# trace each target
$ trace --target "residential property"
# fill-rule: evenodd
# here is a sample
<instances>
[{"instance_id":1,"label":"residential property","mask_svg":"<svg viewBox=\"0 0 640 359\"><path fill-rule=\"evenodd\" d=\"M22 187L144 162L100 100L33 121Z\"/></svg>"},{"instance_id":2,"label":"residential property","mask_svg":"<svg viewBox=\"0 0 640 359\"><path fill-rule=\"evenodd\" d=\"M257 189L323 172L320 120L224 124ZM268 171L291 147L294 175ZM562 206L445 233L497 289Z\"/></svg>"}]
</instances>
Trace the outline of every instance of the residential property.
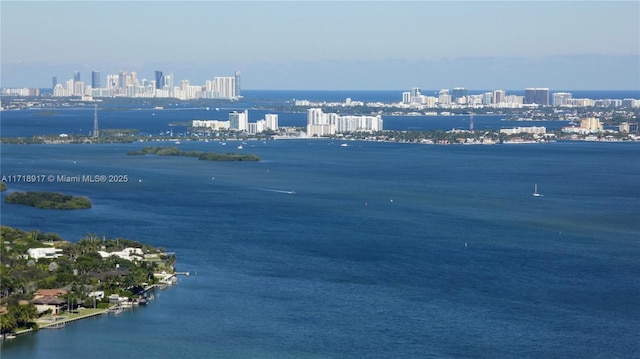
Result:
<instances>
[{"instance_id":1,"label":"residential property","mask_svg":"<svg viewBox=\"0 0 640 359\"><path fill-rule=\"evenodd\" d=\"M57 258L62 256L62 249L55 248L49 247L44 248L31 248L27 250L28 256L36 260L37 261L42 258L50 259Z\"/></svg>"},{"instance_id":2,"label":"residential property","mask_svg":"<svg viewBox=\"0 0 640 359\"><path fill-rule=\"evenodd\" d=\"M135 248L129 247L120 251L112 252L98 251L102 258L108 258L112 256L116 256L122 259L132 261L141 260L144 258L144 254L141 248Z\"/></svg>"},{"instance_id":3,"label":"residential property","mask_svg":"<svg viewBox=\"0 0 640 359\"><path fill-rule=\"evenodd\" d=\"M313 137L314 136L320 137L334 135L338 133L355 132L371 132L383 130L383 121L381 115L373 116L341 116L335 113L323 113L322 109L318 108L310 108L307 112L307 136Z\"/></svg>"}]
</instances>

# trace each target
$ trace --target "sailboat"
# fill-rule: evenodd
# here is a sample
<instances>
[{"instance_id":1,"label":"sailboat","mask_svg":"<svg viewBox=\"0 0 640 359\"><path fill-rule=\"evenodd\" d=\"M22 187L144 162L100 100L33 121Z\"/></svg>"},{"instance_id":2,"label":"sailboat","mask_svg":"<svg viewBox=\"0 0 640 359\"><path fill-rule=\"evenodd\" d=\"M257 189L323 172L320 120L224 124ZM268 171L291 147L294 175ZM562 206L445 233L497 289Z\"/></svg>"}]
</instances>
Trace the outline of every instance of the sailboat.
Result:
<instances>
[{"instance_id":1,"label":"sailboat","mask_svg":"<svg viewBox=\"0 0 640 359\"><path fill-rule=\"evenodd\" d=\"M540 193L538 193L537 186L537 184L535 184L534 187L534 191L533 196L537 197L541 197L544 196Z\"/></svg>"}]
</instances>

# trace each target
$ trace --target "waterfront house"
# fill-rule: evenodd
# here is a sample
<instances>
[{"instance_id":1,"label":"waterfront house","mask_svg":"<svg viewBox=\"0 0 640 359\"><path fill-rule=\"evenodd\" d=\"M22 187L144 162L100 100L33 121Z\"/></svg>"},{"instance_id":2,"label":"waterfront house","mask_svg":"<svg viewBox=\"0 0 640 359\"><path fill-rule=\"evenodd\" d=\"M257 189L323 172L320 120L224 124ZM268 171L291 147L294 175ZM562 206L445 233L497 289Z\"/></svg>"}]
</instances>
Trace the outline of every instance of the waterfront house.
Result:
<instances>
[{"instance_id":1,"label":"waterfront house","mask_svg":"<svg viewBox=\"0 0 640 359\"><path fill-rule=\"evenodd\" d=\"M43 297L37 298L32 300L32 302L35 306L37 311L39 314L50 310L52 314L57 314L62 313L66 309L67 301L63 299L55 297Z\"/></svg>"},{"instance_id":2,"label":"waterfront house","mask_svg":"<svg viewBox=\"0 0 640 359\"><path fill-rule=\"evenodd\" d=\"M58 297L68 294L68 291L64 289L40 289L36 291L32 302L36 307L38 313L43 313L50 309L53 314L57 314L65 310L67 304L67 300Z\"/></svg>"},{"instance_id":3,"label":"waterfront house","mask_svg":"<svg viewBox=\"0 0 640 359\"><path fill-rule=\"evenodd\" d=\"M40 258L53 259L57 258L62 256L62 249L56 248L30 248L27 252L29 257L34 258L37 262Z\"/></svg>"}]
</instances>

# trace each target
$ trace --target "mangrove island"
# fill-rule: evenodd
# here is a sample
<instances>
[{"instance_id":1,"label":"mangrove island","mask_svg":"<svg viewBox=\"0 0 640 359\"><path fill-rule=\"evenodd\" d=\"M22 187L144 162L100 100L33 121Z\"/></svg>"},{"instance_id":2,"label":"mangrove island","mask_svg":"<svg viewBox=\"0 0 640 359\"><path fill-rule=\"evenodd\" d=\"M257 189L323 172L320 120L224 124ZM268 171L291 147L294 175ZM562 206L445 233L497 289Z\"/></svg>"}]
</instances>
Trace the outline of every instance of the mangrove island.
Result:
<instances>
[{"instance_id":1,"label":"mangrove island","mask_svg":"<svg viewBox=\"0 0 640 359\"><path fill-rule=\"evenodd\" d=\"M131 156L138 155L143 155L154 154L160 156L172 156L195 157L200 160L211 161L260 161L261 159L257 155L251 154L223 153L195 151L185 151L181 150L176 147L164 147L160 146L156 147L151 146L145 147L139 151L130 151L126 154Z\"/></svg>"},{"instance_id":2,"label":"mangrove island","mask_svg":"<svg viewBox=\"0 0 640 359\"><path fill-rule=\"evenodd\" d=\"M86 209L91 208L92 205L90 199L84 196L73 196L55 192L14 192L7 195L5 198L5 203L27 205L38 208L45 209L62 209L66 210L71 209Z\"/></svg>"}]
</instances>

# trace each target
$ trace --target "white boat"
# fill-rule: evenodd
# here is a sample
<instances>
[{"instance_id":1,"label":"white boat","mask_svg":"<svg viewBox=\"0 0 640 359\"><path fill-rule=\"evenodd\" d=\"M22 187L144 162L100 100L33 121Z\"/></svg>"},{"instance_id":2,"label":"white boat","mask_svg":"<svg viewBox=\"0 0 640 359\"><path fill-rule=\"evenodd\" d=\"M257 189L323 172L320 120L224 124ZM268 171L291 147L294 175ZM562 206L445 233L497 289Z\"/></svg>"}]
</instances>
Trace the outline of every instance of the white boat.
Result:
<instances>
[{"instance_id":1,"label":"white boat","mask_svg":"<svg viewBox=\"0 0 640 359\"><path fill-rule=\"evenodd\" d=\"M348 144L347 143L343 143L342 142L341 147L348 147Z\"/></svg>"},{"instance_id":2,"label":"white boat","mask_svg":"<svg viewBox=\"0 0 640 359\"><path fill-rule=\"evenodd\" d=\"M241 145L236 148L240 149L243 149L243 146Z\"/></svg>"},{"instance_id":3,"label":"white boat","mask_svg":"<svg viewBox=\"0 0 640 359\"><path fill-rule=\"evenodd\" d=\"M542 194L538 192L537 188L537 184L535 184L534 187L534 191L533 196L537 197L541 197L543 196Z\"/></svg>"},{"instance_id":4,"label":"white boat","mask_svg":"<svg viewBox=\"0 0 640 359\"><path fill-rule=\"evenodd\" d=\"M61 329L65 327L65 322L61 322L63 323L58 323L48 326L43 327L43 329Z\"/></svg>"}]
</instances>

